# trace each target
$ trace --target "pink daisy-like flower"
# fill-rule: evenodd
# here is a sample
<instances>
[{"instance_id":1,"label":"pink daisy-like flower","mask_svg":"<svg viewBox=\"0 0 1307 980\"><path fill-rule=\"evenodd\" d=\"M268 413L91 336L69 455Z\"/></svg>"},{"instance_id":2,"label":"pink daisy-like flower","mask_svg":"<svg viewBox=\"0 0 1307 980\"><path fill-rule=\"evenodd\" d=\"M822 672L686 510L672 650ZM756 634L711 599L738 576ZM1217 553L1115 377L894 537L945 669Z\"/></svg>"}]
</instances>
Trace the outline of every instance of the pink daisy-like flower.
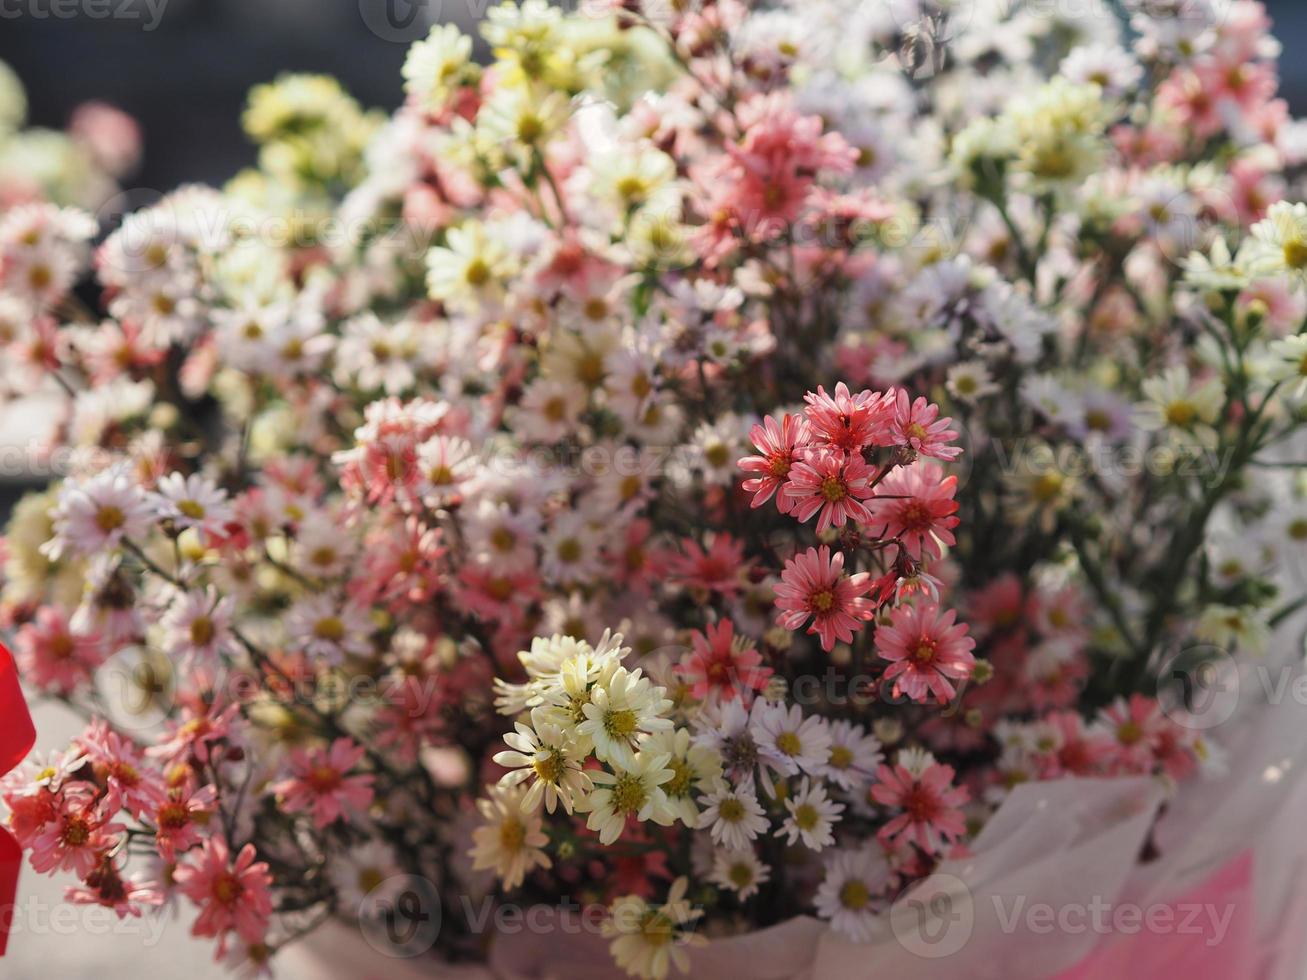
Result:
<instances>
[{"instance_id":1,"label":"pink daisy-like flower","mask_svg":"<svg viewBox=\"0 0 1307 980\"><path fill-rule=\"evenodd\" d=\"M1168 721L1156 700L1137 693L1127 699L1118 697L1113 703L1102 710L1096 720L1098 729L1109 734L1113 738L1112 769L1119 773L1145 773L1152 770L1159 741Z\"/></svg>"},{"instance_id":2,"label":"pink daisy-like flower","mask_svg":"<svg viewBox=\"0 0 1307 980\"><path fill-rule=\"evenodd\" d=\"M45 692L69 695L81 685L89 681L106 656L105 647L98 636L75 634L65 614L54 606L43 606L37 611L34 619L21 627L14 637L14 648L24 681Z\"/></svg>"},{"instance_id":3,"label":"pink daisy-like flower","mask_svg":"<svg viewBox=\"0 0 1307 980\"><path fill-rule=\"evenodd\" d=\"M819 513L817 531L821 532L832 526L841 527L849 520L866 523L871 517L862 501L874 495L870 485L872 470L860 456L845 456L836 451L822 450L811 453L804 461L796 463L788 482L781 488L781 495L791 501L791 514L802 523Z\"/></svg>"},{"instance_id":4,"label":"pink daisy-like flower","mask_svg":"<svg viewBox=\"0 0 1307 980\"><path fill-rule=\"evenodd\" d=\"M297 750L291 754L289 763L290 777L275 784L273 789L282 799L282 807L286 813L310 812L316 827L324 827L343 817L354 818L363 815L373 798L373 775L365 774L347 775L365 756L366 750L348 738L342 737L334 741L331 746Z\"/></svg>"},{"instance_id":5,"label":"pink daisy-like flower","mask_svg":"<svg viewBox=\"0 0 1307 980\"><path fill-rule=\"evenodd\" d=\"M939 408L920 396L914 402L905 390L898 389L895 398L893 418L889 426L889 439L892 444L907 446L920 455L946 460L955 459L962 451L961 447L948 445L960 435L956 430L949 429L952 418L939 418Z\"/></svg>"},{"instance_id":6,"label":"pink daisy-like flower","mask_svg":"<svg viewBox=\"0 0 1307 980\"><path fill-rule=\"evenodd\" d=\"M768 416L761 425L753 425L749 438L760 454L743 457L737 462L741 470L758 475L743 481L742 488L753 495L751 506L756 508L767 502L786 481L795 463L801 458L810 438L808 426L801 416L783 414L779 426L774 418ZM790 512L794 504L782 493L777 499L777 504L782 513Z\"/></svg>"},{"instance_id":7,"label":"pink daisy-like flower","mask_svg":"<svg viewBox=\"0 0 1307 980\"><path fill-rule=\"evenodd\" d=\"M956 840L965 833L965 819L960 807L970 798L966 788L952 786L955 770L931 759L917 772L903 765L901 760L895 766L881 765L877 771L877 781L871 788L872 800L884 806L898 808L903 811L887 822L877 834L885 844L901 839L914 842L926 852L939 853L946 843Z\"/></svg>"},{"instance_id":8,"label":"pink daisy-like flower","mask_svg":"<svg viewBox=\"0 0 1307 980\"><path fill-rule=\"evenodd\" d=\"M253 844L246 844L233 860L229 846L222 836L207 839L189 864L183 864L174 871L173 877L180 891L199 907L199 914L192 928L193 936L218 938L225 944L226 934L234 930L243 940L253 943L263 941L272 912L271 888L272 878L267 863L257 861Z\"/></svg>"},{"instance_id":9,"label":"pink daisy-like flower","mask_svg":"<svg viewBox=\"0 0 1307 980\"><path fill-rule=\"evenodd\" d=\"M744 543L729 535L721 533L715 535L706 552L692 537L682 540L683 555L674 555L669 558L669 571L672 577L689 588L716 592L729 598L738 592L749 565L744 556Z\"/></svg>"},{"instance_id":10,"label":"pink daisy-like flower","mask_svg":"<svg viewBox=\"0 0 1307 980\"><path fill-rule=\"evenodd\" d=\"M171 791L155 812L156 843L162 857L169 862L175 861L178 854L183 853L202 841L201 829L215 809L217 796L214 786L208 785L191 792L180 789Z\"/></svg>"},{"instance_id":11,"label":"pink daisy-like flower","mask_svg":"<svg viewBox=\"0 0 1307 980\"><path fill-rule=\"evenodd\" d=\"M140 917L143 905L157 906L162 904L165 897L163 891L156 882L144 882L124 877L112 858L105 856L101 862L84 880L82 886L70 887L65 894L66 900L79 904L98 905L113 909L120 919L130 916Z\"/></svg>"},{"instance_id":12,"label":"pink daisy-like flower","mask_svg":"<svg viewBox=\"0 0 1307 980\"><path fill-rule=\"evenodd\" d=\"M77 740L77 744L85 753L97 776L106 785L106 805L112 810L125 809L139 818L151 812L164 801L165 793L162 775L147 764L143 751L133 742L114 731L102 720L95 720Z\"/></svg>"},{"instance_id":13,"label":"pink daisy-like flower","mask_svg":"<svg viewBox=\"0 0 1307 980\"><path fill-rule=\"evenodd\" d=\"M836 384L834 395L828 393L820 385L815 393L810 392L805 395L807 419L815 438L847 453L855 454L865 447L889 444L888 427L893 412L893 402L883 394L865 390L853 396L844 382Z\"/></svg>"},{"instance_id":14,"label":"pink daisy-like flower","mask_svg":"<svg viewBox=\"0 0 1307 980\"><path fill-rule=\"evenodd\" d=\"M955 692L950 680L961 680L970 676L975 662L971 652L975 645L966 624L955 623L956 613L952 610L942 612L934 603L924 603L918 606L899 606L892 611L890 624L877 630L876 640L879 656L891 662L884 676L895 681L894 691L920 703L926 701L932 692L940 703L945 703Z\"/></svg>"},{"instance_id":15,"label":"pink daisy-like flower","mask_svg":"<svg viewBox=\"0 0 1307 980\"><path fill-rule=\"evenodd\" d=\"M57 802L59 809L54 820L46 825L30 842L30 861L34 870L42 874L60 870L70 870L85 879L102 860L103 856L118 844L125 825L110 822L112 814L94 794L91 787L79 785L67 787Z\"/></svg>"},{"instance_id":16,"label":"pink daisy-like flower","mask_svg":"<svg viewBox=\"0 0 1307 980\"><path fill-rule=\"evenodd\" d=\"M807 633L819 635L823 649L830 652L837 640L850 643L854 634L874 613L874 605L864 597L873 585L869 573L844 574L844 556L842 552L831 553L829 546L823 545L797 555L786 563L781 580L775 587L777 609L782 611L775 622L789 630L799 629L811 618Z\"/></svg>"},{"instance_id":17,"label":"pink daisy-like flower","mask_svg":"<svg viewBox=\"0 0 1307 980\"><path fill-rule=\"evenodd\" d=\"M715 696L725 700L744 699L747 704L755 692L764 689L772 673L772 669L761 666L761 656L749 638L735 635L733 623L729 618L706 627L704 632L695 632L692 637L693 650L676 668L676 672L687 681L692 697L703 701Z\"/></svg>"},{"instance_id":18,"label":"pink daisy-like flower","mask_svg":"<svg viewBox=\"0 0 1307 980\"><path fill-rule=\"evenodd\" d=\"M867 505L872 524L883 524L880 536L900 539L908 555L916 562L925 554L938 559L942 557L942 546L955 544L952 530L960 521L955 515L959 506L954 499L957 483L956 476L945 477L942 468L933 463L922 461L914 465L894 470L880 483L877 494Z\"/></svg>"}]
</instances>

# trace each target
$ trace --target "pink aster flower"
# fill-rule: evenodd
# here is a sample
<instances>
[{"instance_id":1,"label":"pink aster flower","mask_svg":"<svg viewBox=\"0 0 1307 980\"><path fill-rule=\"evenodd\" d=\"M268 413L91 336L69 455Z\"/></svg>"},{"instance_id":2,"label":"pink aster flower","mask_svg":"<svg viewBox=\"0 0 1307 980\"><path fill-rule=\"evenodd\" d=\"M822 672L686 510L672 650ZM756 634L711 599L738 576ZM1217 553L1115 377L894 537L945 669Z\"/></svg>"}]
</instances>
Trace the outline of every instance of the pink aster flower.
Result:
<instances>
[{"instance_id":1,"label":"pink aster flower","mask_svg":"<svg viewBox=\"0 0 1307 980\"><path fill-rule=\"evenodd\" d=\"M891 471L879 485L877 494L867 505L872 524L884 525L879 536L900 539L908 555L915 561L921 561L923 553L937 559L942 557L942 546L955 544L952 529L960 523L956 515L959 506L953 498L958 484L955 476L945 477L942 468L935 464L923 461L916 464Z\"/></svg>"},{"instance_id":2,"label":"pink aster flower","mask_svg":"<svg viewBox=\"0 0 1307 980\"><path fill-rule=\"evenodd\" d=\"M692 637L693 650L676 668L676 672L688 682L691 696L700 700L718 697L724 700L744 699L747 704L755 692L764 689L772 673L770 668L760 666L762 658L751 640L743 636L735 636L733 622L729 619L724 619L715 624L709 624L703 633L696 631Z\"/></svg>"},{"instance_id":3,"label":"pink aster flower","mask_svg":"<svg viewBox=\"0 0 1307 980\"><path fill-rule=\"evenodd\" d=\"M815 393L810 392L805 395L806 406L805 415L815 438L847 453L858 453L863 447L888 444L887 435L894 402L883 394L865 390L853 396L844 382L836 384L834 395L828 393L820 385Z\"/></svg>"},{"instance_id":4,"label":"pink aster flower","mask_svg":"<svg viewBox=\"0 0 1307 980\"><path fill-rule=\"evenodd\" d=\"M672 555L669 560L669 571L672 577L688 588L716 592L729 598L738 592L749 565L744 556L744 543L729 535L721 533L715 535L706 552L692 537L682 540L683 555Z\"/></svg>"},{"instance_id":5,"label":"pink aster flower","mask_svg":"<svg viewBox=\"0 0 1307 980\"><path fill-rule=\"evenodd\" d=\"M201 830L215 810L217 795L214 786L208 785L192 791L184 789L173 789L158 807L153 816L153 821L156 827L156 843L162 857L169 862L176 861L178 855L187 851L202 841Z\"/></svg>"},{"instance_id":6,"label":"pink aster flower","mask_svg":"<svg viewBox=\"0 0 1307 980\"><path fill-rule=\"evenodd\" d=\"M14 637L14 649L24 681L43 691L67 695L73 693L80 685L89 682L93 673L105 659L106 651L98 636L75 634L65 614L54 606L43 606L37 612L34 619L21 627Z\"/></svg>"},{"instance_id":7,"label":"pink aster flower","mask_svg":"<svg viewBox=\"0 0 1307 980\"><path fill-rule=\"evenodd\" d=\"M864 597L873 585L869 573L844 574L844 556L841 551L832 555L829 546L823 545L818 548L811 548L787 562L775 590L777 607L781 612L776 621L780 626L792 630L800 628L811 618L807 633L819 635L823 649L830 652L837 640L850 643L854 634L874 613L874 605Z\"/></svg>"},{"instance_id":8,"label":"pink aster flower","mask_svg":"<svg viewBox=\"0 0 1307 980\"><path fill-rule=\"evenodd\" d=\"M796 464L780 494L791 502L791 514L802 523L818 513L817 531L821 532L832 526L841 527L849 520L865 523L871 518L862 501L874 495L870 485L872 470L860 456L846 456L835 450L820 450L809 455L806 460Z\"/></svg>"},{"instance_id":9,"label":"pink aster flower","mask_svg":"<svg viewBox=\"0 0 1307 980\"><path fill-rule=\"evenodd\" d=\"M83 879L90 875L104 856L118 844L125 825L111 822L112 814L90 787L80 784L67 787L57 802L59 808L54 820L47 824L30 842L30 859L32 867L39 873L49 873L58 870L71 870Z\"/></svg>"},{"instance_id":10,"label":"pink aster flower","mask_svg":"<svg viewBox=\"0 0 1307 980\"><path fill-rule=\"evenodd\" d=\"M757 508L770 499L788 478L794 465L801 457L810 437L808 425L801 417L787 413L782 415L780 425L771 416L765 418L763 424L751 427L750 439L760 454L744 457L737 462L741 470L758 475L743 481L742 488L753 495L751 506ZM794 504L782 493L776 500L782 513L790 512Z\"/></svg>"},{"instance_id":11,"label":"pink aster flower","mask_svg":"<svg viewBox=\"0 0 1307 980\"><path fill-rule=\"evenodd\" d=\"M192 928L193 936L214 937L225 943L226 934L234 930L246 942L261 942L266 934L272 911L271 891L272 878L267 863L257 861L253 844L246 844L233 860L227 840L220 836L207 839L189 864L183 864L174 871L173 877L180 891L199 907L199 914Z\"/></svg>"},{"instance_id":12,"label":"pink aster flower","mask_svg":"<svg viewBox=\"0 0 1307 980\"><path fill-rule=\"evenodd\" d=\"M952 786L955 771L952 767L938 763L928 756L921 760L913 760L913 768L908 768L901 753L896 766L881 765L877 772L877 781L871 790L872 800L884 806L898 808L903 811L887 822L877 834L886 844L901 839L914 842L925 851L935 853L941 851L946 843L956 840L965 833L965 819L959 807L970 798L966 788Z\"/></svg>"},{"instance_id":13,"label":"pink aster flower","mask_svg":"<svg viewBox=\"0 0 1307 980\"><path fill-rule=\"evenodd\" d=\"M1137 693L1127 699L1120 697L1100 712L1096 720L1098 729L1111 735L1113 739L1112 770L1119 773L1146 773L1152 770L1159 741L1168 721L1156 700Z\"/></svg>"},{"instance_id":14,"label":"pink aster flower","mask_svg":"<svg viewBox=\"0 0 1307 980\"><path fill-rule=\"evenodd\" d=\"M948 444L958 438L959 433L948 428L953 419L947 417L939 418L939 408L923 397L919 397L913 401L905 390L898 389L895 397L894 414L889 428L891 444L907 446L920 455L950 460L961 454L962 448Z\"/></svg>"},{"instance_id":15,"label":"pink aster flower","mask_svg":"<svg viewBox=\"0 0 1307 980\"><path fill-rule=\"evenodd\" d=\"M140 747L111 729L104 720L95 720L77 740L78 746L84 751L96 774L106 787L106 803L111 810L124 809L139 817L151 812L164 801L165 795L163 779L160 773L149 766Z\"/></svg>"},{"instance_id":16,"label":"pink aster flower","mask_svg":"<svg viewBox=\"0 0 1307 980\"><path fill-rule=\"evenodd\" d=\"M79 904L98 905L113 909L120 919L130 916L140 917L143 905L155 906L163 904L165 895L157 882L145 882L130 878L124 878L112 858L105 856L101 862L84 880L81 886L70 887L65 894L66 900Z\"/></svg>"},{"instance_id":17,"label":"pink aster flower","mask_svg":"<svg viewBox=\"0 0 1307 980\"><path fill-rule=\"evenodd\" d=\"M967 635L967 624L955 623L956 613L952 609L941 614L938 605L923 602L920 606L899 606L892 611L890 624L877 630L876 640L879 656L891 662L884 676L895 681L894 692L904 694L916 702L924 702L932 692L940 703L945 703L955 692L950 680L961 680L970 676L974 665L973 649L976 642Z\"/></svg>"},{"instance_id":18,"label":"pink aster flower","mask_svg":"<svg viewBox=\"0 0 1307 980\"><path fill-rule=\"evenodd\" d=\"M291 754L289 763L290 777L275 784L273 789L282 799L282 807L286 813L310 812L316 827L324 827L343 817L356 818L363 815L373 798L373 776L367 773L352 775L347 774L365 757L366 750L348 738L342 737L334 741L331 746L297 750Z\"/></svg>"}]
</instances>

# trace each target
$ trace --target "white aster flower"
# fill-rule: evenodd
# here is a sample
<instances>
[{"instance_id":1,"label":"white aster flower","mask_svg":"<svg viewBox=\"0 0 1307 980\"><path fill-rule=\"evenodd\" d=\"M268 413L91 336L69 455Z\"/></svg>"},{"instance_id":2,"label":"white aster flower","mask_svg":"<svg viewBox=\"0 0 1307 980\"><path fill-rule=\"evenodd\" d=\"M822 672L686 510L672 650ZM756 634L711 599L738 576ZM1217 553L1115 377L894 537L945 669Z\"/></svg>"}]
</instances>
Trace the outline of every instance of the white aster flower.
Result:
<instances>
[{"instance_id":1,"label":"white aster flower","mask_svg":"<svg viewBox=\"0 0 1307 980\"><path fill-rule=\"evenodd\" d=\"M749 847L752 840L768 829L768 823L763 810L751 786L734 787L724 784L703 799L704 810L699 819L699 827L709 828L713 842L731 849L743 849Z\"/></svg>"},{"instance_id":2,"label":"white aster flower","mask_svg":"<svg viewBox=\"0 0 1307 980\"><path fill-rule=\"evenodd\" d=\"M814 898L814 906L819 916L829 921L833 930L856 942L868 942L871 938L876 916L875 900L884 893L890 878L890 868L882 853L873 845L867 848L837 852L828 862L825 877Z\"/></svg>"},{"instance_id":3,"label":"white aster flower","mask_svg":"<svg viewBox=\"0 0 1307 980\"><path fill-rule=\"evenodd\" d=\"M61 487L52 515L54 537L41 548L44 553L56 561L66 554L86 556L118 547L124 539L137 538L153 525L154 512L146 495L131 477L125 467L115 467L82 483L70 479Z\"/></svg>"},{"instance_id":4,"label":"white aster flower","mask_svg":"<svg viewBox=\"0 0 1307 980\"><path fill-rule=\"evenodd\" d=\"M409 50L403 66L404 89L409 98L425 108L434 110L442 107L453 92L453 86L469 62L472 49L472 39L451 23L434 26L427 37L414 43Z\"/></svg>"},{"instance_id":5,"label":"white aster flower","mask_svg":"<svg viewBox=\"0 0 1307 980\"><path fill-rule=\"evenodd\" d=\"M531 725L516 723L514 732L505 734L504 740L511 750L498 752L493 758L496 763L511 770L500 779L500 785L508 787L527 782L529 787L522 799L522 806L529 811L536 811L543 801L547 813L553 813L559 803L570 816L579 800L583 803L593 784L583 768L585 757L578 749L576 741L561 728L543 719L538 710L533 713Z\"/></svg>"},{"instance_id":6,"label":"white aster flower","mask_svg":"<svg viewBox=\"0 0 1307 980\"><path fill-rule=\"evenodd\" d=\"M205 535L218 535L224 530L225 524L235 517L226 492L215 485L213 481L200 473L184 477L178 472L166 474L158 483L156 498L159 517L172 521L177 530L192 528Z\"/></svg>"},{"instance_id":7,"label":"white aster flower","mask_svg":"<svg viewBox=\"0 0 1307 980\"><path fill-rule=\"evenodd\" d=\"M511 890L521 884L527 874L536 867L549 868L552 862L543 849L549 841L542 829L542 818L538 812L529 812L523 808L524 788L520 786L496 786L489 789L489 795L476 803L484 822L472 834L473 846L470 852L474 870L492 869L501 880L505 890Z\"/></svg>"},{"instance_id":8,"label":"white aster flower","mask_svg":"<svg viewBox=\"0 0 1307 980\"><path fill-rule=\"evenodd\" d=\"M759 700L752 707L750 728L759 746L773 754L780 761L776 767L780 774L790 776L801 772L819 775L827 761L830 745L830 734L826 722L818 716L805 716L799 704L790 706Z\"/></svg>"},{"instance_id":9,"label":"white aster flower","mask_svg":"<svg viewBox=\"0 0 1307 980\"><path fill-rule=\"evenodd\" d=\"M757 893L759 886L770 880L770 868L760 860L752 848L736 849L722 848L714 853L712 867L708 880L722 888L735 892L741 902Z\"/></svg>"},{"instance_id":10,"label":"white aster flower","mask_svg":"<svg viewBox=\"0 0 1307 980\"><path fill-rule=\"evenodd\" d=\"M782 836L792 845L801 840L806 847L817 852L834 843L833 828L844 809L844 805L831 801L820 781L814 782L805 776L798 792L783 801L788 814L777 832L777 836Z\"/></svg>"},{"instance_id":11,"label":"white aster flower","mask_svg":"<svg viewBox=\"0 0 1307 980\"><path fill-rule=\"evenodd\" d=\"M589 809L587 828L598 833L601 844L610 845L620 837L629 818L668 826L674 822L675 814L662 787L675 777L675 771L667 767L669 759L665 754L656 755L641 752L634 755L629 766L616 774L605 771L592 772L592 779L597 786L587 802Z\"/></svg>"},{"instance_id":12,"label":"white aster flower","mask_svg":"<svg viewBox=\"0 0 1307 980\"><path fill-rule=\"evenodd\" d=\"M615 899L602 929L604 936L612 939L610 948L616 964L632 975L647 980L664 980L673 964L682 973L688 972L690 959L686 947L704 943L703 937L690 931L694 922L703 914L702 910L694 909L685 898L688 885L686 877L680 877L672 885L665 903L660 906L651 905L642 898L632 895Z\"/></svg>"},{"instance_id":13,"label":"white aster flower","mask_svg":"<svg viewBox=\"0 0 1307 980\"><path fill-rule=\"evenodd\" d=\"M836 720L829 725L831 740L825 767L821 775L846 791L869 785L873 780L875 772L884 759L880 742L863 728L845 720Z\"/></svg>"},{"instance_id":14,"label":"white aster flower","mask_svg":"<svg viewBox=\"0 0 1307 980\"><path fill-rule=\"evenodd\" d=\"M648 737L642 745L642 752L668 755L667 765L676 774L662 787L667 796L669 805L679 819L690 828L698 825L699 811L694 799L694 792L708 792L720 782L722 771L720 756L710 747L692 742L689 730L685 728L658 732Z\"/></svg>"},{"instance_id":15,"label":"white aster flower","mask_svg":"<svg viewBox=\"0 0 1307 980\"><path fill-rule=\"evenodd\" d=\"M665 716L673 704L665 696L665 689L652 683L638 668L632 672L618 665L599 678L582 710L585 719L579 726L579 732L592 740L596 757L617 767L629 770L634 763L635 748L642 733L651 733L672 728L673 722Z\"/></svg>"}]
</instances>

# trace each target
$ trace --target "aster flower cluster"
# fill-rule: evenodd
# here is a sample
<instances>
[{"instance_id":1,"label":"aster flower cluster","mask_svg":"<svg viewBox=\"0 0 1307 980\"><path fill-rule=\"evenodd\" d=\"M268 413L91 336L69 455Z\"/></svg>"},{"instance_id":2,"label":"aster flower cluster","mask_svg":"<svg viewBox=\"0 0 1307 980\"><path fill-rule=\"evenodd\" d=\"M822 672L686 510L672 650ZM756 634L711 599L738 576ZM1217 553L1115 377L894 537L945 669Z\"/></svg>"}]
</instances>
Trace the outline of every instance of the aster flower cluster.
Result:
<instances>
[{"instance_id":1,"label":"aster flower cluster","mask_svg":"<svg viewBox=\"0 0 1307 980\"><path fill-rule=\"evenodd\" d=\"M1219 740L1168 689L1176 672L1266 655L1304 610L1307 267L1306 132L1276 97L1276 46L1260 3L1155 5L1123 19L1095 9L976 4L952 20L927 3L591 5L576 14L527 0L491 7L481 28L489 60L454 26L440 25L408 52L399 111L369 112L329 77L289 74L255 89L243 121L259 162L220 189L187 185L121 220L95 221L92 199L10 175L8 146L25 142L12 84L0 74L0 389L43 427L25 460L49 484L16 505L4 537L0 621L30 691L88 715L88 727L65 752L6 778L0 795L37 871L76 873L71 899L131 914L179 904L234 969L266 976L276 951L332 917L367 925L402 892L439 903L441 956L484 955L478 901L599 906L615 963L643 978L693 969L701 932L729 935L814 913L851 941L873 939L892 900L967 843L1019 782L1095 776L1150 776L1172 792L1220 763Z\"/></svg>"}]
</instances>

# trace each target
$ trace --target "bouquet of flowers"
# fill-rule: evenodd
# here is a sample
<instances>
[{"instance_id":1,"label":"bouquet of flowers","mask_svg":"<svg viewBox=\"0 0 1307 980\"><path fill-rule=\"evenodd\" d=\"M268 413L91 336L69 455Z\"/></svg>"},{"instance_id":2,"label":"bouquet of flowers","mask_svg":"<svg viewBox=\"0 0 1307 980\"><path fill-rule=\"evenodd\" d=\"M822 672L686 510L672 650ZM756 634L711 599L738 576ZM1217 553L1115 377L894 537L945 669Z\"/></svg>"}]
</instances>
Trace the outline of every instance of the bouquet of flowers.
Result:
<instances>
[{"instance_id":1,"label":"bouquet of flowers","mask_svg":"<svg viewBox=\"0 0 1307 980\"><path fill-rule=\"evenodd\" d=\"M365 110L329 77L289 74L252 92L244 121L259 163L220 190L189 185L105 228L56 193L12 197L0 166L0 379L12 395L57 387L64 406L40 451L58 478L17 505L7 530L1 614L28 690L86 713L83 735L4 779L10 826L38 872L74 871L73 899L133 916L179 904L233 969L265 976L275 952L328 920L419 924L391 952L481 959L497 909L590 908L615 965L640 978L693 969L706 941L809 919L849 943L874 943L895 900L985 842L990 817L1034 784L1115 776L1173 801L1223 762L1222 734L1197 713L1194 682L1284 653L1302 607L1307 535L1307 205L1288 200L1307 161L1307 131L1276 97L1278 48L1255 0L1077 6L921 0L588 5L573 13L526 0L487 11L484 59L454 26L438 26L408 52L402 108L391 117ZM1132 841L1157 853L1147 813Z\"/></svg>"}]
</instances>

